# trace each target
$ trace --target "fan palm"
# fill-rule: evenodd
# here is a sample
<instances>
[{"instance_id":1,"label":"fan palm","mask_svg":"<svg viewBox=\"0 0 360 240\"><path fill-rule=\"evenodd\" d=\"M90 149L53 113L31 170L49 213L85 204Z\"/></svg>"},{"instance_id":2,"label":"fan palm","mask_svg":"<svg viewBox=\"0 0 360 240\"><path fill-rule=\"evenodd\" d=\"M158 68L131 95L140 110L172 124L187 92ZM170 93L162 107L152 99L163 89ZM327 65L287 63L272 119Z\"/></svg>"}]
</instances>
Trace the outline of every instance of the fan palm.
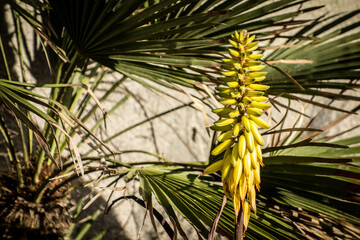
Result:
<instances>
[{"instance_id":1,"label":"fan palm","mask_svg":"<svg viewBox=\"0 0 360 240\"><path fill-rule=\"evenodd\" d=\"M274 140L264 151L270 154L264 161L257 217L252 216L246 236L250 239L275 239L324 238L337 236L341 238L357 238L360 234L357 229L359 212L357 195L359 171L357 161L358 147L358 137L330 143L325 139L314 140L301 137L311 130L308 125L287 129L283 127L288 112L292 111L306 117L305 113L291 105L287 106L280 98L308 103L324 109L353 114L357 109L345 109L332 106L334 100L359 101L359 97L347 94L347 90L358 88L360 46L359 23L339 26L347 20L357 16L359 11L328 17L323 16L313 20L297 20L298 16L307 12L316 11L318 7L303 8L304 0L255 1L169 0L155 1L131 0L27 1L23 3L7 0L13 15L17 44L16 49L24 75L16 79L11 73L3 44L1 44L3 67L0 84L2 115L9 115L26 126L26 131L18 124L22 155L17 153L18 145L13 142L7 120L1 119L1 132L8 150L9 160L17 179L2 177L2 186L14 186L8 195L2 188L1 195L11 207L1 213L2 218L13 224L19 220L10 209L19 209L23 205L9 203L14 199L25 199L25 204L40 203L46 212L51 212L46 202L60 203L69 193L66 186L82 174L101 170L106 178L115 178L110 187L125 176L127 182L139 179L141 200L138 196L128 196L142 205L160 220L164 216L151 205L153 195L164 209L174 226L162 224L166 232L172 239L178 231L182 237L187 238L176 213L180 213L202 237L206 238L224 198L217 173L211 177L195 178L205 167L207 163L145 162L130 163L116 160L116 154L108 145L117 142L118 137L127 131L184 107L200 108L205 116L207 111L204 106L214 107L213 87L218 85L219 61L227 52L227 38L236 30L246 29L257 36L268 74L264 83L271 87L267 93L274 108L287 112L280 119L274 118L274 128L264 133L272 136ZM104 118L114 112L133 95L130 91L115 102L107 113L102 106L127 78L152 90L174 98L167 89L187 94L192 101L139 122L102 140L94 133L106 119L101 119L88 127L84 124L93 118L98 107L102 110ZM25 21L31 26L44 46L44 52L52 72L51 79L46 84L28 82L24 60L26 44L22 27ZM231 238L234 233L232 204L228 203L222 212L217 229L219 233ZM112 85L102 96L96 95L101 86L106 86L105 75L112 71L120 73L122 78ZM75 133L92 148L82 155L78 149L82 142L75 143ZM31 91L40 88L51 88L49 95L42 95ZM34 123L34 115L44 121L43 128ZM103 164L95 168L90 164L98 160ZM142 153L163 157L141 149ZM40 147L31 142L34 135ZM330 98L331 104L321 103ZM211 157L210 162L218 160ZM25 220L22 224L29 227Z\"/></svg>"}]
</instances>

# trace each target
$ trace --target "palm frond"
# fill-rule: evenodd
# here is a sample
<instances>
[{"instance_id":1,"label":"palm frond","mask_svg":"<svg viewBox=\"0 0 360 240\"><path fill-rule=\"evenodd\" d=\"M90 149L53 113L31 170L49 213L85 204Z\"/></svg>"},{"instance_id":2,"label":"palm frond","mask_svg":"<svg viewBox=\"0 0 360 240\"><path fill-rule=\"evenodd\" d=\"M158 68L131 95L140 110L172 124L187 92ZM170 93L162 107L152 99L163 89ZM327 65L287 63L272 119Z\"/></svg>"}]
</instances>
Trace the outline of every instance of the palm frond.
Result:
<instances>
[{"instance_id":1,"label":"palm frond","mask_svg":"<svg viewBox=\"0 0 360 240\"><path fill-rule=\"evenodd\" d=\"M306 235L318 238L322 238L329 234L329 236L337 236L341 238L357 238L359 235L358 226L360 209L358 203L359 200L357 195L360 186L357 180L360 176L360 170L358 166L358 158L359 148L357 140L359 136L335 142L337 144L349 144L350 148L342 148L307 146L276 151L269 157L263 159L266 166L262 171L262 181L261 200L279 206L280 210L293 221ZM331 224L332 228L328 229L326 224ZM306 219L300 215L307 216ZM296 214L292 213L294 210Z\"/></svg>"},{"instance_id":2,"label":"palm frond","mask_svg":"<svg viewBox=\"0 0 360 240\"><path fill-rule=\"evenodd\" d=\"M341 100L350 99L358 101L360 99L356 96L350 96L330 91L336 89L344 91L351 89L355 89L359 87L356 81L360 77L358 60L360 52L360 37L358 30L360 25L356 22L352 24L339 28L337 26L345 21L355 17L359 14L358 10L342 15L333 20L328 18L320 29L315 28L317 25L317 21L295 33L294 37L305 34L316 39L312 41L292 39L284 43L293 47L278 49L270 53L266 61L273 61L275 66L290 74L305 90L302 90L287 79L278 71L272 68L268 68L269 74L266 83L272 86L269 94L277 95L286 92L290 94L282 95L287 98L291 98L293 93L303 94L337 100ZM286 64L286 61L290 62L291 60L295 63L299 60L299 64ZM301 60L305 60L309 62L301 64ZM284 63L280 62L284 59Z\"/></svg>"},{"instance_id":3,"label":"palm frond","mask_svg":"<svg viewBox=\"0 0 360 240\"><path fill-rule=\"evenodd\" d=\"M171 218L177 217L173 212L174 208L185 217L204 238L207 238L210 228L221 205L223 196L222 187L218 184L201 180L195 174L183 172L181 169L171 168L161 168L149 167L138 170L140 178L145 178L151 188L152 192L156 198L162 205ZM259 206L257 216L249 225L249 229L246 236L250 239L277 239L281 238L288 239L299 239L301 235L287 220L278 215L267 212L263 206ZM234 212L232 203L228 203L225 207L219 222L217 231L222 234L229 237L233 236L234 226L233 227Z\"/></svg>"},{"instance_id":4,"label":"palm frond","mask_svg":"<svg viewBox=\"0 0 360 240\"><path fill-rule=\"evenodd\" d=\"M264 164L267 166L262 169L262 179L261 190L259 195L257 216L251 221L246 235L247 239L300 239L304 237L324 239L328 237L335 236L342 238L356 238L359 234L358 227L360 210L357 193L360 187L357 180L360 176L360 172L357 155L359 151L358 142L359 136L337 142L333 144L350 144L350 148L336 148L324 146L305 146L276 151L270 157L264 157ZM174 209L184 216L205 239L206 239L216 214L221 205L223 194L217 175L199 179L195 174L184 172L182 168L153 166L137 170L140 178L148 184L152 193L165 209L171 218L175 218ZM233 236L233 205L228 202L221 217L217 231L226 236ZM314 158L314 153L318 153Z\"/></svg>"},{"instance_id":5,"label":"palm frond","mask_svg":"<svg viewBox=\"0 0 360 240\"><path fill-rule=\"evenodd\" d=\"M137 81L141 78L147 79L159 84L172 88L172 83L193 87L198 82L208 82L209 78L193 71L184 71L191 66L197 68L211 68L215 66L213 60L215 54L223 43L223 37L227 37L236 29L248 28L253 31L275 26L280 30L288 24L301 26L304 22L295 22L290 19L304 12L315 10L316 8L298 10L295 6L299 6L305 1L285 0L269 3L265 0L240 2L236 1L230 1L216 5L216 1L180 1L175 3L171 1L161 1L155 4L143 4L143 1L97 1L94 7L91 1L84 0L82 1L50 1L52 10L46 13L50 15L49 19L58 18L63 25L51 25L56 35L48 37L55 42L61 40L57 38L65 27L65 35L63 41L70 37L71 43L77 50L80 55L90 58L115 70ZM73 48L63 46L68 56L72 56ZM285 9L291 9L289 14L280 14ZM272 36L275 34L269 32L265 36ZM289 19L288 23L283 21Z\"/></svg>"}]
</instances>

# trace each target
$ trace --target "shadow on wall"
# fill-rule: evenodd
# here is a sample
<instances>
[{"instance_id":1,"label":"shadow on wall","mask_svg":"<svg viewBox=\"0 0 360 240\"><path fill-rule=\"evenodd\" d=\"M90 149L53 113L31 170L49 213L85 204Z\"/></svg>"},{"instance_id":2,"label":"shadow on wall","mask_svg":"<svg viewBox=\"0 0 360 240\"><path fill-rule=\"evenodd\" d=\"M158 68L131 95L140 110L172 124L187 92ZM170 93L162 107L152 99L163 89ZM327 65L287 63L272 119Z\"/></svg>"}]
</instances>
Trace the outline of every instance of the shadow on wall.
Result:
<instances>
[{"instance_id":1,"label":"shadow on wall","mask_svg":"<svg viewBox=\"0 0 360 240\"><path fill-rule=\"evenodd\" d=\"M26 69L28 73L31 73L31 76L26 76L26 78L31 77L27 81L35 79L38 84L49 83L49 79L51 76L49 66L41 44L38 38L32 28L28 26L25 22L21 21L20 24L21 32L20 30L22 48ZM11 12L6 9L10 6L5 5L3 1L0 1L0 22L2 23L0 26L0 32L4 49L12 80L19 81L23 80L20 68L18 70L15 66L19 60L15 57L13 45L17 46L17 42L14 37L15 31L13 24L12 16ZM0 78L7 78L6 72L4 67L2 55L0 53Z\"/></svg>"},{"instance_id":2,"label":"shadow on wall","mask_svg":"<svg viewBox=\"0 0 360 240\"><path fill-rule=\"evenodd\" d=\"M91 223L91 225L88 225L88 230L82 239L90 239L93 237L103 235L100 233L105 232L103 239L111 239L132 240L126 234L126 230L117 219L116 215L121 213L121 209L113 209L107 214L105 214L104 209L106 208L107 204L106 200L100 197L85 210L80 213L74 222L75 223L75 227L70 239L75 239L86 227L86 223ZM81 187L78 191L73 192L71 198L74 203L78 203L81 199L85 199L90 193L90 188ZM96 212L98 213L96 218L94 221L89 218Z\"/></svg>"},{"instance_id":3,"label":"shadow on wall","mask_svg":"<svg viewBox=\"0 0 360 240\"><path fill-rule=\"evenodd\" d=\"M98 211L98 216L82 239L90 239L101 234L103 232L107 232L103 239L129 240L138 239L150 240L167 239L169 238L163 230L157 223L158 233L155 232L151 223L150 220L149 214L147 214L145 224L143 225L145 210L145 208L137 203L129 197L130 198L123 198L122 192L121 194L120 201L115 200L107 201L107 198L100 197L95 201L85 210L80 213L75 222L76 226L74 232L71 236L73 240L81 231L84 227L84 223L96 212ZM94 197L96 193L90 193L92 188L86 187L80 187L78 191L72 193L72 200L77 203L81 200L84 200L83 204L87 204L89 196ZM115 199L119 199L119 197L115 197ZM109 212L109 206L111 207Z\"/></svg>"},{"instance_id":4,"label":"shadow on wall","mask_svg":"<svg viewBox=\"0 0 360 240\"><path fill-rule=\"evenodd\" d=\"M84 224L82 223L87 223L86 219L99 209L101 211L99 216L91 225L88 231L81 239L90 239L107 229L107 233L104 239L130 239L126 235L124 230L116 218L117 212L113 211L103 217L102 211L106 205L106 201L99 197L87 210L82 212L74 222L75 226L71 239L74 239L83 230ZM37 83L49 83L51 76L48 65L44 65L47 61L38 39L32 29L28 28L26 22L21 25L22 30L21 33L22 43L31 43L29 44L23 44L23 49L24 55L28 57L25 64L27 72L31 74L29 81L33 81L34 78ZM22 81L22 75L19 67L19 61L15 48L17 45L14 35L14 29L12 17L9 7L4 1L0 0L0 34L6 58L6 62L10 73L11 80L16 81ZM5 208L8 209L18 216L23 214L28 215L27 209L32 209L24 207L21 211L6 208L12 204L6 200L1 192L10 189L16 189L16 186L2 185L1 182L14 183L13 178L12 171L7 154L6 143L0 135L0 200L5 206L4 208L0 207L0 216L5 218L6 214ZM16 240L46 239L54 240L60 237L56 234L43 234L39 229L22 227L20 223L13 223L9 224L4 221L0 223L0 239L18 239ZM18 127L15 120L9 116L0 107L0 114L13 136L17 136L18 132ZM83 197L91 191L87 188L81 188L81 190L72 194L71 201L75 204ZM5 65L5 60L0 51L0 79L8 79L8 77ZM22 155L20 138L14 137L13 140L16 147L16 154ZM14 199L21 199L24 204L29 202L25 198L21 196L14 190ZM59 223L58 228L67 225L67 223ZM42 218L46 218L45 214ZM29 193L24 194L29 196ZM36 208L39 206L32 206Z\"/></svg>"}]
</instances>

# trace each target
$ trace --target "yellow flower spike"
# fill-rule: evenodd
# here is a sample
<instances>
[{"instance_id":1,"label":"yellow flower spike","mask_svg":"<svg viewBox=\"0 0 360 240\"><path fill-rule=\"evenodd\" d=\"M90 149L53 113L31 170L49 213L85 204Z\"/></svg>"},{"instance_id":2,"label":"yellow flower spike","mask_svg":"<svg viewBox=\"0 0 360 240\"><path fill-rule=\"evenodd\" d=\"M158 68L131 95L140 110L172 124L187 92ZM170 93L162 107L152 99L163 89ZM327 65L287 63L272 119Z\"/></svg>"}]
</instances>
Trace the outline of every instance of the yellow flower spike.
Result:
<instances>
[{"instance_id":1,"label":"yellow flower spike","mask_svg":"<svg viewBox=\"0 0 360 240\"><path fill-rule=\"evenodd\" d=\"M226 87L222 88L224 90L218 90L219 93L228 94L229 94L234 91L232 90L234 89L228 88L224 88Z\"/></svg>"},{"instance_id":2,"label":"yellow flower spike","mask_svg":"<svg viewBox=\"0 0 360 240\"><path fill-rule=\"evenodd\" d=\"M246 96L242 98L242 102L248 104L250 104L252 101L253 100L249 97Z\"/></svg>"},{"instance_id":3,"label":"yellow flower spike","mask_svg":"<svg viewBox=\"0 0 360 240\"><path fill-rule=\"evenodd\" d=\"M268 101L268 97L262 96L258 96L260 97L250 97L251 100L259 102L264 102Z\"/></svg>"},{"instance_id":4,"label":"yellow flower spike","mask_svg":"<svg viewBox=\"0 0 360 240\"><path fill-rule=\"evenodd\" d=\"M251 188L249 196L249 199L251 208L255 213L256 215L256 192L254 184Z\"/></svg>"},{"instance_id":5,"label":"yellow flower spike","mask_svg":"<svg viewBox=\"0 0 360 240\"><path fill-rule=\"evenodd\" d=\"M240 115L240 112L238 110L234 110L230 112L229 115L230 118L234 118Z\"/></svg>"},{"instance_id":6,"label":"yellow flower spike","mask_svg":"<svg viewBox=\"0 0 360 240\"><path fill-rule=\"evenodd\" d=\"M228 50L231 56L235 57L239 57L240 55L240 53L236 50L229 48Z\"/></svg>"},{"instance_id":7,"label":"yellow flower spike","mask_svg":"<svg viewBox=\"0 0 360 240\"><path fill-rule=\"evenodd\" d=\"M249 58L253 60L259 59L263 57L263 54L251 54L247 56Z\"/></svg>"},{"instance_id":8,"label":"yellow flower spike","mask_svg":"<svg viewBox=\"0 0 360 240\"><path fill-rule=\"evenodd\" d=\"M242 127L241 123L238 123L234 125L233 130L233 135L232 133L233 137L237 137L239 134L242 128Z\"/></svg>"},{"instance_id":9,"label":"yellow flower spike","mask_svg":"<svg viewBox=\"0 0 360 240\"><path fill-rule=\"evenodd\" d=\"M230 130L229 131L222 133L217 139L217 141L222 142L226 140L231 138L232 136L232 132L234 131Z\"/></svg>"},{"instance_id":10,"label":"yellow flower spike","mask_svg":"<svg viewBox=\"0 0 360 240\"><path fill-rule=\"evenodd\" d=\"M234 40L238 40L236 41L241 42L240 36L239 32L235 31L235 37L236 39Z\"/></svg>"},{"instance_id":11,"label":"yellow flower spike","mask_svg":"<svg viewBox=\"0 0 360 240\"><path fill-rule=\"evenodd\" d=\"M215 94L223 99L227 99L231 98L231 95L229 94L227 94L219 92Z\"/></svg>"},{"instance_id":12,"label":"yellow flower spike","mask_svg":"<svg viewBox=\"0 0 360 240\"><path fill-rule=\"evenodd\" d=\"M245 232L247 229L250 217L250 206L248 202L246 200L243 205L243 215L244 213L243 220Z\"/></svg>"},{"instance_id":13,"label":"yellow flower spike","mask_svg":"<svg viewBox=\"0 0 360 240\"><path fill-rule=\"evenodd\" d=\"M256 169L258 167L257 164L258 163L257 159L257 155L256 151L254 151L250 153L251 165L252 169Z\"/></svg>"},{"instance_id":14,"label":"yellow flower spike","mask_svg":"<svg viewBox=\"0 0 360 240\"><path fill-rule=\"evenodd\" d=\"M236 62L232 59L226 59L228 58L224 59L222 59L220 60L224 63L229 64L235 63Z\"/></svg>"},{"instance_id":15,"label":"yellow flower spike","mask_svg":"<svg viewBox=\"0 0 360 240\"><path fill-rule=\"evenodd\" d=\"M249 66L260 65L261 63L261 61L252 60L248 60L247 62L246 60L245 66Z\"/></svg>"},{"instance_id":16,"label":"yellow flower spike","mask_svg":"<svg viewBox=\"0 0 360 240\"><path fill-rule=\"evenodd\" d=\"M260 41L252 42L251 41L247 43L249 44L246 45L247 50L249 48L253 48L254 46L258 46L259 42ZM246 51L250 51L252 50L248 50Z\"/></svg>"},{"instance_id":17,"label":"yellow flower spike","mask_svg":"<svg viewBox=\"0 0 360 240\"><path fill-rule=\"evenodd\" d=\"M232 129L231 125L229 125L221 127L215 125L211 125L213 126L210 126L210 130L211 129L214 131L227 131Z\"/></svg>"},{"instance_id":18,"label":"yellow flower spike","mask_svg":"<svg viewBox=\"0 0 360 240\"><path fill-rule=\"evenodd\" d=\"M258 117L262 115L263 111L262 109L250 107L249 109L249 106L246 110L246 113L250 115L254 115L254 116Z\"/></svg>"},{"instance_id":19,"label":"yellow flower spike","mask_svg":"<svg viewBox=\"0 0 360 240\"><path fill-rule=\"evenodd\" d=\"M224 98L226 99L219 99L219 101L221 104L228 105L236 104L238 103L236 99L228 98Z\"/></svg>"},{"instance_id":20,"label":"yellow flower spike","mask_svg":"<svg viewBox=\"0 0 360 240\"><path fill-rule=\"evenodd\" d=\"M260 172L260 166L256 167L258 168L251 170L253 171L254 181L254 182L258 189L259 191L259 184L261 183Z\"/></svg>"},{"instance_id":21,"label":"yellow flower spike","mask_svg":"<svg viewBox=\"0 0 360 240\"><path fill-rule=\"evenodd\" d=\"M247 191L247 183L245 174L242 174L240 178L239 185L239 192L241 201L243 202L245 199Z\"/></svg>"},{"instance_id":22,"label":"yellow flower spike","mask_svg":"<svg viewBox=\"0 0 360 240\"><path fill-rule=\"evenodd\" d=\"M221 126L219 127L229 125L235 122L235 119L231 118L227 118L225 119L221 119L213 123L217 126Z\"/></svg>"},{"instance_id":23,"label":"yellow flower spike","mask_svg":"<svg viewBox=\"0 0 360 240\"><path fill-rule=\"evenodd\" d=\"M248 70L253 71L259 71L265 68L265 66L263 65L253 65L255 66L251 66L247 67ZM248 75L251 77L254 77L252 76Z\"/></svg>"},{"instance_id":24,"label":"yellow flower spike","mask_svg":"<svg viewBox=\"0 0 360 240\"><path fill-rule=\"evenodd\" d=\"M258 162L259 162L262 167L263 165L262 151L261 148L259 144L255 143L255 148L257 155Z\"/></svg>"},{"instance_id":25,"label":"yellow flower spike","mask_svg":"<svg viewBox=\"0 0 360 240\"><path fill-rule=\"evenodd\" d=\"M233 71L237 70L232 66L234 65L224 64L221 66L222 70Z\"/></svg>"},{"instance_id":26,"label":"yellow flower spike","mask_svg":"<svg viewBox=\"0 0 360 240\"><path fill-rule=\"evenodd\" d=\"M249 177L251 169L251 163L250 152L247 151L245 154L244 158L243 159L243 170L245 177Z\"/></svg>"},{"instance_id":27,"label":"yellow flower spike","mask_svg":"<svg viewBox=\"0 0 360 240\"><path fill-rule=\"evenodd\" d=\"M250 36L247 40L246 43L250 43L251 42L255 39L256 35L254 35ZM256 43L258 43L257 41Z\"/></svg>"},{"instance_id":28,"label":"yellow flower spike","mask_svg":"<svg viewBox=\"0 0 360 240\"><path fill-rule=\"evenodd\" d=\"M235 189L235 185L233 179L233 174L234 168L231 166L228 173L226 178L223 180L228 183L228 187L231 197L234 195Z\"/></svg>"},{"instance_id":29,"label":"yellow flower spike","mask_svg":"<svg viewBox=\"0 0 360 240\"><path fill-rule=\"evenodd\" d=\"M241 73L238 73L237 76L237 80L240 82L244 81L242 80L245 79L245 74Z\"/></svg>"},{"instance_id":30,"label":"yellow flower spike","mask_svg":"<svg viewBox=\"0 0 360 240\"><path fill-rule=\"evenodd\" d=\"M224 160L229 156L231 155L231 148L229 148L231 147L227 148L224 154L223 158Z\"/></svg>"},{"instance_id":31,"label":"yellow flower spike","mask_svg":"<svg viewBox=\"0 0 360 240\"><path fill-rule=\"evenodd\" d=\"M246 87L244 86L240 86L239 89L242 94L244 94L246 90Z\"/></svg>"},{"instance_id":32,"label":"yellow flower spike","mask_svg":"<svg viewBox=\"0 0 360 240\"><path fill-rule=\"evenodd\" d=\"M225 105L225 107L212 110L222 119L216 121L210 128L216 131L222 131L221 135L217 138L218 145L211 151L211 155L218 155L225 151L223 160L215 163L206 168L203 174L211 173L215 171L221 170L223 182L223 189L226 196L232 200L234 204L235 216L239 215L241 207L243 210L243 223L246 231L248 226L250 215L250 209L256 210L256 188L260 190L260 168L263 164L261 146L264 142L257 127L267 128L271 127L260 117L264 110L268 109L271 106L265 102L269 99L264 95L269 86L259 83L265 80L267 72L261 72L265 67L259 59L264 55L260 54L255 54L252 52L258 48L258 42L253 42L256 36L250 36L246 30L239 32L236 31L229 42L233 48L229 48L230 57L222 59L221 70L222 77L217 77L221 84L228 87L216 87L216 96L221 104Z\"/></svg>"},{"instance_id":33,"label":"yellow flower spike","mask_svg":"<svg viewBox=\"0 0 360 240\"><path fill-rule=\"evenodd\" d=\"M237 159L238 159L238 143L236 143L232 149L232 155L231 162L233 167L235 167Z\"/></svg>"},{"instance_id":34,"label":"yellow flower spike","mask_svg":"<svg viewBox=\"0 0 360 240\"><path fill-rule=\"evenodd\" d=\"M232 77L237 75L237 71L223 71L221 72L222 74L223 75L227 77Z\"/></svg>"},{"instance_id":35,"label":"yellow flower spike","mask_svg":"<svg viewBox=\"0 0 360 240\"><path fill-rule=\"evenodd\" d=\"M246 84L244 85L249 85L255 83L255 80L252 78L246 78L244 83Z\"/></svg>"},{"instance_id":36,"label":"yellow flower spike","mask_svg":"<svg viewBox=\"0 0 360 240\"><path fill-rule=\"evenodd\" d=\"M246 35L246 31L242 31L239 35L239 37L238 41L243 45L245 42Z\"/></svg>"},{"instance_id":37,"label":"yellow flower spike","mask_svg":"<svg viewBox=\"0 0 360 240\"><path fill-rule=\"evenodd\" d=\"M246 116L242 116L241 120L244 126L244 128L248 131L250 131L250 121Z\"/></svg>"},{"instance_id":38,"label":"yellow flower spike","mask_svg":"<svg viewBox=\"0 0 360 240\"><path fill-rule=\"evenodd\" d=\"M220 160L208 166L200 176L214 173L221 170L222 169L224 160Z\"/></svg>"},{"instance_id":39,"label":"yellow flower spike","mask_svg":"<svg viewBox=\"0 0 360 240\"><path fill-rule=\"evenodd\" d=\"M246 140L244 135L242 135L239 137L238 146L238 152L240 159L243 159L245 157L246 149Z\"/></svg>"},{"instance_id":40,"label":"yellow flower spike","mask_svg":"<svg viewBox=\"0 0 360 240\"><path fill-rule=\"evenodd\" d=\"M252 107L262 109L268 109L272 106L266 103L257 102L253 102L249 105Z\"/></svg>"},{"instance_id":41,"label":"yellow flower spike","mask_svg":"<svg viewBox=\"0 0 360 240\"><path fill-rule=\"evenodd\" d=\"M245 107L244 103L240 102L238 105L240 111L242 111L246 108Z\"/></svg>"},{"instance_id":42,"label":"yellow flower spike","mask_svg":"<svg viewBox=\"0 0 360 240\"><path fill-rule=\"evenodd\" d=\"M213 109L212 112L216 114L225 114L225 113L227 114L233 110L231 107L225 107L221 108Z\"/></svg>"},{"instance_id":43,"label":"yellow flower spike","mask_svg":"<svg viewBox=\"0 0 360 240\"><path fill-rule=\"evenodd\" d=\"M254 82L260 82L266 79L266 77L264 76L262 77L258 77L254 78Z\"/></svg>"},{"instance_id":44,"label":"yellow flower spike","mask_svg":"<svg viewBox=\"0 0 360 240\"><path fill-rule=\"evenodd\" d=\"M239 92L231 92L230 95L231 93L231 97L236 98L240 98L241 97L241 93Z\"/></svg>"},{"instance_id":45,"label":"yellow flower spike","mask_svg":"<svg viewBox=\"0 0 360 240\"><path fill-rule=\"evenodd\" d=\"M234 195L232 200L233 200L234 205L235 219L239 218L238 217L238 214L240 210L240 207L242 203L241 204L240 193L239 191L236 191Z\"/></svg>"},{"instance_id":46,"label":"yellow flower spike","mask_svg":"<svg viewBox=\"0 0 360 240\"><path fill-rule=\"evenodd\" d=\"M243 164L240 158L237 158L236 165L235 163L233 174L234 182L236 186L239 184L240 180L243 170L242 167L243 169Z\"/></svg>"},{"instance_id":47,"label":"yellow flower spike","mask_svg":"<svg viewBox=\"0 0 360 240\"><path fill-rule=\"evenodd\" d=\"M244 135L246 140L246 145L247 149L249 152L253 152L254 148L254 138L252 133L247 131L244 131Z\"/></svg>"},{"instance_id":48,"label":"yellow flower spike","mask_svg":"<svg viewBox=\"0 0 360 240\"><path fill-rule=\"evenodd\" d=\"M230 88L234 88L240 85L239 84L237 81L229 81L231 82L227 82L227 84Z\"/></svg>"},{"instance_id":49,"label":"yellow flower spike","mask_svg":"<svg viewBox=\"0 0 360 240\"><path fill-rule=\"evenodd\" d=\"M232 90L226 87L215 87L216 90L223 93L228 93Z\"/></svg>"},{"instance_id":50,"label":"yellow flower spike","mask_svg":"<svg viewBox=\"0 0 360 240\"><path fill-rule=\"evenodd\" d=\"M260 91L248 90L245 94L245 95L250 97L255 96L260 96L264 95L264 92Z\"/></svg>"},{"instance_id":51,"label":"yellow flower spike","mask_svg":"<svg viewBox=\"0 0 360 240\"><path fill-rule=\"evenodd\" d=\"M262 146L264 145L264 142L262 137L258 130L258 126L257 125L254 121L250 120L250 129L253 136L257 144L258 144Z\"/></svg>"},{"instance_id":52,"label":"yellow flower spike","mask_svg":"<svg viewBox=\"0 0 360 240\"><path fill-rule=\"evenodd\" d=\"M216 115L220 116L218 117L228 118L229 116L229 112L233 111L231 110L233 109L229 107L230 109L229 111L227 108L223 108L223 110L217 110L215 113L214 111L212 112L217 114Z\"/></svg>"},{"instance_id":53,"label":"yellow flower spike","mask_svg":"<svg viewBox=\"0 0 360 240\"><path fill-rule=\"evenodd\" d=\"M230 39L228 40L231 45L235 48L238 48L238 43L237 42Z\"/></svg>"},{"instance_id":54,"label":"yellow flower spike","mask_svg":"<svg viewBox=\"0 0 360 240\"><path fill-rule=\"evenodd\" d=\"M248 194L250 190L254 183L254 178L253 169L251 169L249 173L249 175L247 179L248 189L247 188L248 192Z\"/></svg>"},{"instance_id":55,"label":"yellow flower spike","mask_svg":"<svg viewBox=\"0 0 360 240\"><path fill-rule=\"evenodd\" d=\"M238 70L240 70L242 67L241 63L233 63L234 68Z\"/></svg>"},{"instance_id":56,"label":"yellow flower spike","mask_svg":"<svg viewBox=\"0 0 360 240\"><path fill-rule=\"evenodd\" d=\"M252 78L257 78L261 77L266 76L267 72L252 72L247 75ZM255 66L247 67L248 69L253 68L260 68L265 66L263 65L259 65ZM260 90L260 89L254 89L256 90ZM266 90L269 88L264 89ZM265 91L263 90L261 90L261 91Z\"/></svg>"},{"instance_id":57,"label":"yellow flower spike","mask_svg":"<svg viewBox=\"0 0 360 240\"><path fill-rule=\"evenodd\" d=\"M255 42L248 44L246 47L246 51L250 51L248 52L256 50L258 47L258 43L256 42Z\"/></svg>"},{"instance_id":58,"label":"yellow flower spike","mask_svg":"<svg viewBox=\"0 0 360 240\"><path fill-rule=\"evenodd\" d=\"M266 85L258 84L250 84L249 87L254 90L263 91L265 91L269 89L270 87Z\"/></svg>"},{"instance_id":59,"label":"yellow flower spike","mask_svg":"<svg viewBox=\"0 0 360 240\"><path fill-rule=\"evenodd\" d=\"M231 162L232 155L231 155L231 151L229 148L229 151L230 153L226 155L226 157L224 159L223 166L221 171L222 175L222 179L224 180L227 176L229 172L232 167Z\"/></svg>"},{"instance_id":60,"label":"yellow flower spike","mask_svg":"<svg viewBox=\"0 0 360 240\"><path fill-rule=\"evenodd\" d=\"M231 139L227 139L229 140L226 140L220 144L215 147L212 151L211 154L216 156L217 155L221 154L223 152L229 147L233 144L233 140Z\"/></svg>"},{"instance_id":61,"label":"yellow flower spike","mask_svg":"<svg viewBox=\"0 0 360 240\"><path fill-rule=\"evenodd\" d=\"M271 128L269 127L271 126L262 119L258 117L250 115L251 116L249 116L252 121L253 121L259 126L265 129Z\"/></svg>"}]
</instances>

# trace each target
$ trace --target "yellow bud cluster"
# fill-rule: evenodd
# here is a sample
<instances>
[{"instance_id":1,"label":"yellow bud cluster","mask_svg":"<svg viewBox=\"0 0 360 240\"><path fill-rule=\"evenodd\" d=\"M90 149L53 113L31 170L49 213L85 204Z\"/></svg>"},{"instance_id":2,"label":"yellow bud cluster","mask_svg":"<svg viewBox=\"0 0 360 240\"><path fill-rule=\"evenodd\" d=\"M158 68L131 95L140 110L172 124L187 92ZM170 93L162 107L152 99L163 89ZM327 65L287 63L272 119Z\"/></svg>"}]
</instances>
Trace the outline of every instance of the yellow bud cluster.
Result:
<instances>
[{"instance_id":1,"label":"yellow bud cluster","mask_svg":"<svg viewBox=\"0 0 360 240\"><path fill-rule=\"evenodd\" d=\"M269 104L265 103L269 99L264 95L269 86L259 83L264 80L267 73L261 71L264 67L261 61L257 61L262 57L262 54L255 54L252 52L258 48L258 42L253 41L256 36L250 36L245 30L240 33L236 31L229 42L233 47L228 49L230 57L222 60L222 69L221 74L224 76L218 78L224 86L220 86L216 88L216 93L219 98L219 102L225 106L212 111L222 119L215 122L211 129L215 131L220 131L221 133L217 139L218 143L211 153L213 155L218 155L224 152L224 156L222 160L216 162L206 168L203 174L208 174L221 170L222 176L224 193L233 200L236 219L242 207L244 215L244 226L246 231L250 216L250 208L256 213L256 193L255 186L259 191L260 177L260 166L263 166L261 146L265 144L257 127L269 128L269 125L260 117L265 109L271 108Z\"/></svg>"}]
</instances>

